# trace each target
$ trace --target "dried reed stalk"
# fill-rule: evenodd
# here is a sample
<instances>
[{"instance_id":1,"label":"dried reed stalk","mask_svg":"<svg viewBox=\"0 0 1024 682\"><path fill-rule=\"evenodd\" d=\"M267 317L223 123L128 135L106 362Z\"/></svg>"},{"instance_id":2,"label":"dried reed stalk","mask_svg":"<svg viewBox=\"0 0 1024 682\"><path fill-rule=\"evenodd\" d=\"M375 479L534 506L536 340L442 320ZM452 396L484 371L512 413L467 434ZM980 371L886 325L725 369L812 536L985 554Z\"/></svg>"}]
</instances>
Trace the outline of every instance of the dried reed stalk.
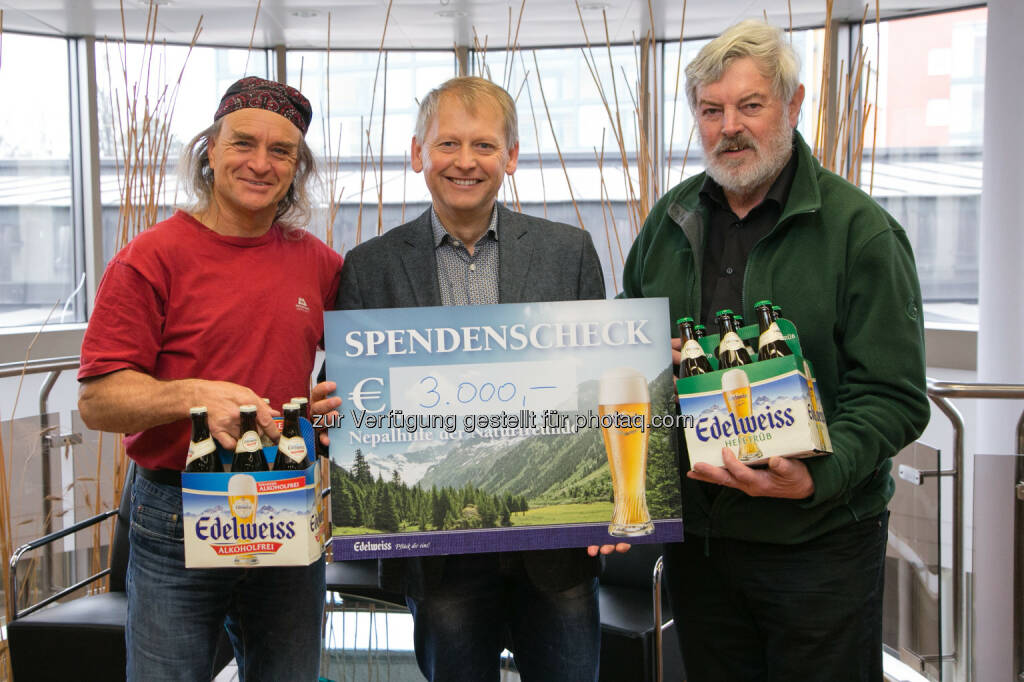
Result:
<instances>
[{"instance_id":1,"label":"dried reed stalk","mask_svg":"<svg viewBox=\"0 0 1024 682\"><path fill-rule=\"evenodd\" d=\"M202 16L198 21L183 64L175 81L168 84L160 61L155 79L159 93L155 100L150 99L149 92L154 80L153 67L158 8L151 3L148 11L140 72L134 80L130 79L127 64L128 41L123 1L121 1L122 37L118 45L121 64L120 74L123 85L123 99L119 98L110 64L109 48L106 53L108 78L110 85L112 113L116 134L114 138L115 156L121 201L118 219L117 244L123 246L140 232L158 221L160 200L164 192L166 169L171 139L170 126L185 67L202 30Z\"/></svg>"},{"instance_id":2,"label":"dried reed stalk","mask_svg":"<svg viewBox=\"0 0 1024 682\"><path fill-rule=\"evenodd\" d=\"M873 194L873 190L878 124L878 92L880 77L880 73L876 73L874 94L873 119L872 149L869 188L869 194ZM880 31L880 0L876 0L875 6L876 10L875 24L876 32L876 71L880 66L880 48L881 44Z\"/></svg>"},{"instance_id":3,"label":"dried reed stalk","mask_svg":"<svg viewBox=\"0 0 1024 682\"><path fill-rule=\"evenodd\" d=\"M878 80L876 68L874 87L874 102L869 101L872 68L863 39L868 9L866 5L860 24L859 38L849 68L842 59L836 72L838 78L834 95L830 97L827 89L833 81L832 65L834 60L831 16L833 1L826 0L825 52L822 61L817 120L813 150L823 167L840 175L853 184L860 184L865 139L869 118L874 115L877 135L877 114ZM876 30L879 17L878 4L876 0Z\"/></svg>"},{"instance_id":4,"label":"dried reed stalk","mask_svg":"<svg viewBox=\"0 0 1024 682\"><path fill-rule=\"evenodd\" d=\"M0 513L0 549L5 559L13 554L14 533L11 522L10 478L8 474L8 466L13 467L13 449L10 453L12 459L8 465L7 454L2 445L2 429L0 429ZM9 423L8 440L12 449L14 441L14 423L31 353L36 342L60 303L59 299L53 306L27 346L24 358L22 371L20 375L11 411L11 418ZM5 560L0 571L2 576L5 596L7 622L11 621L18 605L10 600L11 595L6 591L10 576L9 563Z\"/></svg>"},{"instance_id":5,"label":"dried reed stalk","mask_svg":"<svg viewBox=\"0 0 1024 682\"><path fill-rule=\"evenodd\" d=\"M825 48L821 68L821 76L819 84L819 98L813 149L814 154L822 163L826 162L822 155L825 144L825 139L827 132L824 128L830 116L829 105L830 99L827 95L827 86L830 82L831 76L832 44L833 46L832 35L833 28L832 21L833 0L826 0L826 11L824 32L824 44Z\"/></svg>"},{"instance_id":6,"label":"dried reed stalk","mask_svg":"<svg viewBox=\"0 0 1024 682\"><path fill-rule=\"evenodd\" d=\"M605 131L603 128L600 154L596 148L594 148L595 158L598 168L599 176L601 180L600 185L600 199L604 221L606 243L610 260L613 252L611 245L609 221L609 214L611 217L611 227L615 228L616 238L618 242L618 233L612 208L612 203L609 196L603 173L604 151L604 143ZM613 290L618 291L616 270L618 269L612 266L611 271L613 282ZM620 261L623 258L622 253L621 242L619 248Z\"/></svg>"},{"instance_id":7,"label":"dried reed stalk","mask_svg":"<svg viewBox=\"0 0 1024 682\"><path fill-rule=\"evenodd\" d=\"M544 173L542 155L536 116L534 103L532 99L532 91L529 85L529 76L530 72L526 67L521 51L517 51L524 74L524 82L529 104L531 117L535 134L535 139L542 197L542 202L544 213L544 217L548 219L548 208L546 198L546 184L544 178Z\"/></svg>"},{"instance_id":8,"label":"dried reed stalk","mask_svg":"<svg viewBox=\"0 0 1024 682\"><path fill-rule=\"evenodd\" d=\"M667 151L666 170L666 186L668 182L667 174L670 172L672 160L674 141L674 133L678 101L680 76L682 72L681 60L683 49L683 41L687 4L687 0L684 0L679 34L677 56L676 70L674 84L671 121L670 132Z\"/></svg>"},{"instance_id":9,"label":"dried reed stalk","mask_svg":"<svg viewBox=\"0 0 1024 682\"><path fill-rule=\"evenodd\" d=\"M340 165L338 158L332 151L330 126L331 114L331 98L330 93L331 71L330 66L332 13L328 12L326 66L325 76L326 84L326 113L322 120L325 152L327 203L325 235L325 242L328 246L333 248L333 227L340 208L340 195L337 188ZM338 155L340 155L342 127L339 123L338 132Z\"/></svg>"},{"instance_id":10,"label":"dried reed stalk","mask_svg":"<svg viewBox=\"0 0 1024 682\"><path fill-rule=\"evenodd\" d=\"M537 60L536 51L532 51L538 85L547 117L549 126L551 128L557 154L563 170L573 206L577 216L578 224L581 229L586 229L578 206L575 198L570 179L564 159L561 152L559 143L555 134L550 112L543 87L542 81L539 74L539 65Z\"/></svg>"},{"instance_id":11,"label":"dried reed stalk","mask_svg":"<svg viewBox=\"0 0 1024 682\"><path fill-rule=\"evenodd\" d=\"M386 127L387 97L388 52L384 52L384 68L383 89L381 117L379 164L378 174L376 177L378 197L377 236L383 234L383 189L384 181L383 177L384 167L384 147Z\"/></svg>"},{"instance_id":12,"label":"dried reed stalk","mask_svg":"<svg viewBox=\"0 0 1024 682\"><path fill-rule=\"evenodd\" d=\"M393 0L389 0L386 11L384 24L378 48L378 56L373 86L371 94L371 104L369 117L365 128L361 117L360 123L360 135L365 129L366 137L366 144L362 145L362 137L360 148L360 188L357 227L356 245L361 243L362 231L362 221L365 185L365 177L367 166L364 150L369 149L372 157L370 132L373 126L373 122L381 63L385 54L383 48L390 20ZM382 209L378 202L378 235L381 231ZM382 185L383 166L380 167L381 180L377 180L377 168L373 167L375 181ZM383 129L381 135L381 150L383 153Z\"/></svg>"},{"instance_id":13,"label":"dried reed stalk","mask_svg":"<svg viewBox=\"0 0 1024 682\"><path fill-rule=\"evenodd\" d=\"M526 0L522 0L514 34L509 45L506 48L506 58L507 72L503 79L503 86L507 91L511 83L512 72L513 70L515 53L518 52L518 38L522 22L522 19L525 8ZM510 27L511 25L511 13L510 15Z\"/></svg>"},{"instance_id":14,"label":"dried reed stalk","mask_svg":"<svg viewBox=\"0 0 1024 682\"><path fill-rule=\"evenodd\" d=\"M255 14L246 56L246 60L243 72L243 76L248 73L249 60L251 55L254 41L255 32L257 27L262 1L263 0L258 0L257 6Z\"/></svg>"}]
</instances>

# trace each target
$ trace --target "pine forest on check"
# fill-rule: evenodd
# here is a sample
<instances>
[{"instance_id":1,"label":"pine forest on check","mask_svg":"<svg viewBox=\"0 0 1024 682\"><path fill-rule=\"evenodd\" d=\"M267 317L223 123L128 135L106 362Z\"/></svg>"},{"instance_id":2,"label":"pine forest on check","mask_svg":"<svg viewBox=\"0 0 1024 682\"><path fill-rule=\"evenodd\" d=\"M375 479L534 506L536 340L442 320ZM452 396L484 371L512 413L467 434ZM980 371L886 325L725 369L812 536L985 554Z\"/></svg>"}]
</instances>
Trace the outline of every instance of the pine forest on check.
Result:
<instances>
[{"instance_id":1,"label":"pine forest on check","mask_svg":"<svg viewBox=\"0 0 1024 682\"><path fill-rule=\"evenodd\" d=\"M435 465L412 487L404 482L396 469L387 481L379 472L375 479L363 451L357 450L350 470L331 462L332 516L336 534L448 530L606 521L612 516L612 489L610 473L600 430L595 428L576 434L544 434L521 439L504 447L473 447L479 439L471 439L465 448L456 448L446 459ZM681 511L678 470L670 428L650 429L647 472L647 502L652 518L679 518ZM652 414L674 414L670 369L651 382ZM587 391L581 386L581 401Z\"/></svg>"}]
</instances>

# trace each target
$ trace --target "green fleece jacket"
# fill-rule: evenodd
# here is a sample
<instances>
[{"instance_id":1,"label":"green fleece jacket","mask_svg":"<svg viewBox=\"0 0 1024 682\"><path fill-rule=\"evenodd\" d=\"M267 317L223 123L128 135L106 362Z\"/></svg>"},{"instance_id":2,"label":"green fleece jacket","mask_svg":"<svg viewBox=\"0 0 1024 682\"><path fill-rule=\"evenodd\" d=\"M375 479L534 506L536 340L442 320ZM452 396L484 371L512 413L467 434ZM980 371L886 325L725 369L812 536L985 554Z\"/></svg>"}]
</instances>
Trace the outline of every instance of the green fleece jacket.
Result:
<instances>
[{"instance_id":1,"label":"green fleece jacket","mask_svg":"<svg viewBox=\"0 0 1024 682\"><path fill-rule=\"evenodd\" d=\"M785 544L803 542L846 524L883 512L893 492L890 458L919 435L930 417L926 392L921 294L911 247L903 228L864 192L820 166L801 137L796 133L798 164L788 199L775 227L751 249L743 281L742 313L748 321L756 318L752 305L760 299L771 299L796 326L805 356L813 363L834 451L831 455L805 460L814 481L815 493L804 501L754 497L725 487L712 501L701 486L683 476L683 516L686 533ZM700 174L671 189L654 207L626 259L623 278L624 294L629 297L669 297L671 319L699 314L701 302L701 273L708 215L698 197L705 175Z\"/></svg>"}]
</instances>

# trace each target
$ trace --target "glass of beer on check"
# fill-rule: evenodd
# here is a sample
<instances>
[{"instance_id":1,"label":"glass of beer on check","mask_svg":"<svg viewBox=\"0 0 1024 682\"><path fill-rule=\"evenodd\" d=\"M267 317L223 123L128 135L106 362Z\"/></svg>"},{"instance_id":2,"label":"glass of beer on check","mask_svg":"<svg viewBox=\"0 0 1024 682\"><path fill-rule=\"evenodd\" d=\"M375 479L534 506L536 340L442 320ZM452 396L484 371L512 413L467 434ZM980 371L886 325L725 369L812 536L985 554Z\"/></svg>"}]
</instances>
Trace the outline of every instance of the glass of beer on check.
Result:
<instances>
[{"instance_id":1,"label":"glass of beer on check","mask_svg":"<svg viewBox=\"0 0 1024 682\"><path fill-rule=\"evenodd\" d=\"M652 533L654 529L646 503L645 486L651 407L647 380L641 373L629 368L619 368L606 371L599 380L599 412L603 437L611 473L614 501L613 514L608 533L618 537L640 536Z\"/></svg>"},{"instance_id":2,"label":"glass of beer on check","mask_svg":"<svg viewBox=\"0 0 1024 682\"><path fill-rule=\"evenodd\" d=\"M759 448L752 434L742 432L743 422L752 416L752 403L749 379L744 371L740 369L730 369L722 375L722 390L724 401L736 424L739 428L737 435L739 442L737 458L744 462L762 458L763 454Z\"/></svg>"}]
</instances>

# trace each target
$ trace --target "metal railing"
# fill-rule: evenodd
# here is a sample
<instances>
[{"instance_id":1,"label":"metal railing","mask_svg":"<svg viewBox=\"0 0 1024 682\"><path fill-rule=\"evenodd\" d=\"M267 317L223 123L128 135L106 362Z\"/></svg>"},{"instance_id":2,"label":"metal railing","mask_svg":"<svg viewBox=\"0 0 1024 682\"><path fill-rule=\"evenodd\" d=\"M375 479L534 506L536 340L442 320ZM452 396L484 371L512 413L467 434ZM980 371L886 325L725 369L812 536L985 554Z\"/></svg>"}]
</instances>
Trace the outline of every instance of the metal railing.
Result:
<instances>
[{"instance_id":1,"label":"metal railing","mask_svg":"<svg viewBox=\"0 0 1024 682\"><path fill-rule=\"evenodd\" d=\"M81 436L73 433L55 435L49 422L48 411L48 398L62 371L79 368L80 362L79 355L58 357L0 364L0 379L42 373L48 373L39 391L38 399L41 440L40 462L41 466L42 506L43 531L45 536L53 534L53 498L51 484L51 450L54 443L69 445L81 442ZM49 548L43 554L42 577L43 585L50 590L53 573L53 549Z\"/></svg>"},{"instance_id":2,"label":"metal railing","mask_svg":"<svg viewBox=\"0 0 1024 682\"><path fill-rule=\"evenodd\" d=\"M957 661L965 666L963 679L970 680L970 664L973 653L972 633L965 626L964 586L966 579L963 568L964 528L963 501L965 496L964 457L964 421L961 413L951 402L950 398L969 399L1024 399L1024 385L947 382L928 378L927 383L928 396L953 425L953 468L919 473L923 476L950 477L953 481L952 523L953 527L952 567L953 577L953 651L936 657L941 661ZM1024 454L1024 411L1016 424L1016 438L1017 454ZM1015 614L1015 637L1020 636L1020 614Z\"/></svg>"},{"instance_id":3,"label":"metal railing","mask_svg":"<svg viewBox=\"0 0 1024 682\"><path fill-rule=\"evenodd\" d=\"M963 600L965 576L963 569L964 526L963 501L965 496L964 463L964 421L962 415L950 399L1024 399L1024 385L950 382L930 379L926 380L928 397L950 421L953 428L952 468L919 472L922 477L934 476L951 478L953 482L952 522L953 528L952 567L953 577L953 633L954 651L937 656L940 661L959 661L970 663L972 652L971 634L964 625L965 604ZM40 424L42 433L42 466L44 501L44 529L47 536L53 533L50 518L50 453L53 442L74 443L75 434L62 434L55 438L51 432L46 414L49 395L62 370L76 369L80 364L77 355L54 358L0 364L0 379L28 374L49 373L39 391ZM1016 424L1016 453L1024 455L1024 411ZM1024 614L1015 614L1015 637L1019 636L1024 628ZM44 576L47 580L51 574L51 556L44 556ZM1024 474L1018 491L1024 496ZM656 628L656 637L660 638L660 628ZM660 599L656 607L660 612Z\"/></svg>"}]
</instances>

